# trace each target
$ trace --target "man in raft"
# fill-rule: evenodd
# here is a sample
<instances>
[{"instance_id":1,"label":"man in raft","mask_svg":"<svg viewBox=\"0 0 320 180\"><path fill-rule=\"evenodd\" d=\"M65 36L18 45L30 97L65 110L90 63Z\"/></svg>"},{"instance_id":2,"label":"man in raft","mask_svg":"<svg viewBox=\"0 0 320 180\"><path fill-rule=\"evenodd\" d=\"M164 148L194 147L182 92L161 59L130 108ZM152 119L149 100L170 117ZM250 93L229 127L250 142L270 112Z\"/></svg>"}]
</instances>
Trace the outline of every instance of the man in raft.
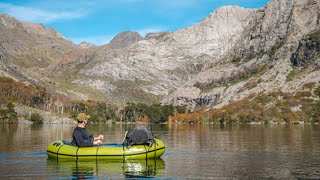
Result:
<instances>
[{"instance_id":1,"label":"man in raft","mask_svg":"<svg viewBox=\"0 0 320 180\"><path fill-rule=\"evenodd\" d=\"M72 143L80 147L87 147L102 144L102 141L104 137L103 135L99 135L98 137L93 137L93 136L88 134L85 128L85 127L88 123L88 120L90 117L91 116L84 113L79 113L77 116L78 125L77 126L74 130L73 133L73 138Z\"/></svg>"}]
</instances>

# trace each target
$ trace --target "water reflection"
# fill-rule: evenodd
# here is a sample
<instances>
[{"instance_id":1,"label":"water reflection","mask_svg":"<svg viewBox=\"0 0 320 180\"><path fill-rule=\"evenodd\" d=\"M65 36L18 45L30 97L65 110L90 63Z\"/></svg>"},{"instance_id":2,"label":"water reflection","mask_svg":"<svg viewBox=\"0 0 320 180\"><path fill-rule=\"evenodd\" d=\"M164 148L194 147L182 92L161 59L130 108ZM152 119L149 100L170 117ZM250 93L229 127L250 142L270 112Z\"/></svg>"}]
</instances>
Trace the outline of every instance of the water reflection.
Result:
<instances>
[{"instance_id":1,"label":"water reflection","mask_svg":"<svg viewBox=\"0 0 320 180\"><path fill-rule=\"evenodd\" d=\"M149 177L183 179L257 179L278 178L282 179L303 178L320 179L320 125L223 125L191 125L187 124L151 125L154 134L166 143L166 151L161 160L144 162L101 161L73 162L49 161L45 152L49 143L61 139L70 140L75 124L45 124L41 125L11 124L0 124L0 171L0 179L14 179L27 177L27 179L48 179L53 178L70 179L75 178L122 179L126 177ZM105 143L121 143L126 130L138 125L102 124L89 124L86 129L95 135L103 133L105 137Z\"/></svg>"},{"instance_id":2,"label":"water reflection","mask_svg":"<svg viewBox=\"0 0 320 180\"><path fill-rule=\"evenodd\" d=\"M81 179L90 179L94 177L104 178L117 177L122 176L128 178L146 178L164 176L165 162L161 159L137 160L128 160L124 161L120 160L98 160L100 159L92 160L79 160L77 161L52 159L48 158L47 161L47 166L54 175L58 177L74 178Z\"/></svg>"},{"instance_id":3,"label":"water reflection","mask_svg":"<svg viewBox=\"0 0 320 180\"><path fill-rule=\"evenodd\" d=\"M122 165L124 165L124 173L125 177L135 178L138 177L155 177L159 176L160 177L164 175L163 170L164 172L165 167L165 163L161 158L159 159L154 159L126 162Z\"/></svg>"}]
</instances>

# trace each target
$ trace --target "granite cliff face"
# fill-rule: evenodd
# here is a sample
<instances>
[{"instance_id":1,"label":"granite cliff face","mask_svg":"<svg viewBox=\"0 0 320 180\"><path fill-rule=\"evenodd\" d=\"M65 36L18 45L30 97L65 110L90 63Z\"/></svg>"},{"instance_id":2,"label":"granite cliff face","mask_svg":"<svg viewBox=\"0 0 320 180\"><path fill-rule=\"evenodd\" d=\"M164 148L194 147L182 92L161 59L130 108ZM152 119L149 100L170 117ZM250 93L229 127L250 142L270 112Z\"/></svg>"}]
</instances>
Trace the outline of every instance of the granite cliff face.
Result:
<instances>
[{"instance_id":1,"label":"granite cliff face","mask_svg":"<svg viewBox=\"0 0 320 180\"><path fill-rule=\"evenodd\" d=\"M250 18L254 15L256 10L251 10L238 7L224 7L216 11L199 23L193 26L174 32L148 34L144 39L138 38L138 40L130 45L125 47L111 48L113 41L109 44L97 50L95 58L84 68L80 72L85 75L84 79L78 79L72 83L81 84L85 84L86 79L90 77L98 83L91 83L92 87L96 87L103 82L103 86L111 97L122 97L126 100L141 100L141 97L147 97L152 100L157 101L179 87L186 81L204 69L207 65L221 57L231 48L230 44L238 39L247 25ZM127 96L130 91L135 92L131 95L137 95L137 97Z\"/></svg>"},{"instance_id":2,"label":"granite cliff face","mask_svg":"<svg viewBox=\"0 0 320 180\"><path fill-rule=\"evenodd\" d=\"M142 38L138 33L129 31L118 34L109 44L101 46L94 46L83 42L78 46L71 43L54 30L37 24L22 23L7 15L0 15L0 60L2 73L23 80L32 81L76 99L108 100L114 103L130 101L143 102L162 102L163 104L186 105L192 110L204 107L208 108L219 107L237 99L241 99L253 93L265 93L278 90L289 92L295 92L308 82L314 82L319 85L320 78L319 65L319 42L320 2L313 0L271 0L267 6L259 9L247 9L234 6L221 7L197 24L174 32L151 33ZM294 71L299 71L298 75L292 77Z\"/></svg>"},{"instance_id":3,"label":"granite cliff face","mask_svg":"<svg viewBox=\"0 0 320 180\"><path fill-rule=\"evenodd\" d=\"M187 105L192 110L198 107L206 107L211 108L225 105L235 100L242 99L253 93L267 93L273 91L295 92L301 89L302 86L310 82L314 82L319 85L320 78L319 63L319 50L318 43L320 38L316 36L319 34L319 2L303 0L297 1L273 0L264 8L257 10L253 16L249 19L244 31L239 38L230 45L231 47L224 57L219 58L204 70L188 81L176 91L165 98L162 102L177 105ZM297 70L299 64L306 64L307 59L312 59L309 64L299 69L300 73L297 77L291 78L292 73ZM315 38L311 42L307 37L311 35Z\"/></svg>"}]
</instances>

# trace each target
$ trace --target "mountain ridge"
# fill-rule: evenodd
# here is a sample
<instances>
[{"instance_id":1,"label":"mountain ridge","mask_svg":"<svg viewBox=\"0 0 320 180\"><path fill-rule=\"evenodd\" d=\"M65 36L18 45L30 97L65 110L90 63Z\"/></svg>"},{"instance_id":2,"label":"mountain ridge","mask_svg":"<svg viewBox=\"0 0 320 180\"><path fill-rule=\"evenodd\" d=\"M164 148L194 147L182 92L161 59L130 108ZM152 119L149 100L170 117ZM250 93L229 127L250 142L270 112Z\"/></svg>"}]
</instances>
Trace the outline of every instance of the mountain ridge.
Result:
<instances>
[{"instance_id":1,"label":"mountain ridge","mask_svg":"<svg viewBox=\"0 0 320 180\"><path fill-rule=\"evenodd\" d=\"M134 102L171 104L176 106L185 105L192 111L201 108L216 108L247 97L253 93L267 93L281 89L287 92L299 90L306 83L314 82L319 85L319 71L317 63L319 59L318 40L309 41L307 37L319 30L319 2L311 0L271 0L266 7L250 9L233 6L222 7L216 10L197 24L173 32L151 33L143 37L139 33L127 31L120 33L109 43L101 46L90 46L80 47L67 40L56 31L41 25L35 25L12 20L12 25L8 22L3 20L7 15L0 15L0 51L0 72L10 74L23 80L29 81L33 78L35 83L56 91L62 92L75 99L84 99L103 100L116 103ZM300 75L292 80L288 80L295 71L299 71ZM309 60L308 53L312 54L312 63L300 63ZM304 64L302 68L293 63ZM292 58L294 53L300 58ZM14 31L9 32L8 27Z\"/></svg>"}]
</instances>

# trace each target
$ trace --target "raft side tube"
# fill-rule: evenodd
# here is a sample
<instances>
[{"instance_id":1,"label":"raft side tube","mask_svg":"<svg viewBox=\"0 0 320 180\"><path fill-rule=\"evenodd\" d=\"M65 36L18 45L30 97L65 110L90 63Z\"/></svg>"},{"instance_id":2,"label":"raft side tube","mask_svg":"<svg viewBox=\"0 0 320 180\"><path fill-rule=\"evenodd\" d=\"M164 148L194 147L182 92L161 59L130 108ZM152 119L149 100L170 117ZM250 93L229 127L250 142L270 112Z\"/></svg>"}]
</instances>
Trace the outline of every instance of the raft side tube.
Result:
<instances>
[{"instance_id":1,"label":"raft side tube","mask_svg":"<svg viewBox=\"0 0 320 180\"><path fill-rule=\"evenodd\" d=\"M159 139L155 139L155 143L150 147L147 145L134 145L129 148L126 147L121 144L104 144L100 146L86 147L81 147L73 146L68 143L64 143L62 140L56 141L52 143L48 146L47 151L48 156L53 158L74 159L91 159L95 158L104 159L112 159L116 160L123 159L131 160L138 159L144 159L159 158L164 154L165 150L165 146L163 142Z\"/></svg>"}]
</instances>

